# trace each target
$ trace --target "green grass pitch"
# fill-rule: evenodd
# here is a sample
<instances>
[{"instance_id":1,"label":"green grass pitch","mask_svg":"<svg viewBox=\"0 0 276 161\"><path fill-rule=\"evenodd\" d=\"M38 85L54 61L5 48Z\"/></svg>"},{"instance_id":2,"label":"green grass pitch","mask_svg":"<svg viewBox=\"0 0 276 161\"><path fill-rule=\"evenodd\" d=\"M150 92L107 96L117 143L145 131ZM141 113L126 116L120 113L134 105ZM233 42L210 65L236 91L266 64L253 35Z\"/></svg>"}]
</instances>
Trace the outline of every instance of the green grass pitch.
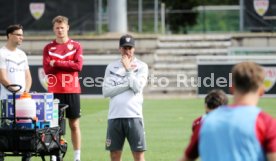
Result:
<instances>
[{"instance_id":1,"label":"green grass pitch","mask_svg":"<svg viewBox=\"0 0 276 161\"><path fill-rule=\"evenodd\" d=\"M193 99L167 99L163 100L157 99L145 99L144 104L144 118L146 131L147 147L148 149L145 154L146 160L151 161L175 161L182 155L184 147L187 145L191 132L191 124L194 119L204 113L203 102L203 98L195 98ZM82 116L81 120L82 142L82 161L109 161L109 152L104 150L106 130L108 107L108 99L82 99ZM265 111L275 117L276 117L276 98L262 98L259 105ZM65 138L67 139L69 147L66 155L64 161L73 161L73 153L70 138L70 131L67 125L67 132ZM127 142L126 141L123 154L123 161L132 161L132 156ZM17 161L21 159L17 157L5 157L5 161ZM31 161L41 161L40 157L33 157Z\"/></svg>"}]
</instances>

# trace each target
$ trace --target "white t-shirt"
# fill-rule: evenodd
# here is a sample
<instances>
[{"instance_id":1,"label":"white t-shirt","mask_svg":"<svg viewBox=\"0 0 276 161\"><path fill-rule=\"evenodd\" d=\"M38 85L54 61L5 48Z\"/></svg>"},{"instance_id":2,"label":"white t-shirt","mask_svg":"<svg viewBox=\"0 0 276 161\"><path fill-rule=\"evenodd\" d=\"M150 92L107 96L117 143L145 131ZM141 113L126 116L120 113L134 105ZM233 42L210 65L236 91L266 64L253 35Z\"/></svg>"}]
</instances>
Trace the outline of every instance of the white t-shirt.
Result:
<instances>
[{"instance_id":1,"label":"white t-shirt","mask_svg":"<svg viewBox=\"0 0 276 161\"><path fill-rule=\"evenodd\" d=\"M0 68L2 69L6 69L7 79L13 84L18 84L22 86L22 88L20 92L23 92L25 89L26 82L25 75L25 71L30 68L29 67L27 57L24 51L17 49L15 51L11 51L5 47L2 47L0 50ZM1 100L7 98L7 94L11 94L10 93L1 83L0 98Z\"/></svg>"},{"instance_id":2,"label":"white t-shirt","mask_svg":"<svg viewBox=\"0 0 276 161\"><path fill-rule=\"evenodd\" d=\"M147 82L148 72L148 65L143 62L135 58L131 63L132 68L135 68L131 71L126 71L122 64L120 60L118 60L108 65L105 72L105 76L103 84L103 96L111 98L109 106L109 110L108 119L123 118L143 118L142 109L143 100L143 96L142 92Z\"/></svg>"}]
</instances>

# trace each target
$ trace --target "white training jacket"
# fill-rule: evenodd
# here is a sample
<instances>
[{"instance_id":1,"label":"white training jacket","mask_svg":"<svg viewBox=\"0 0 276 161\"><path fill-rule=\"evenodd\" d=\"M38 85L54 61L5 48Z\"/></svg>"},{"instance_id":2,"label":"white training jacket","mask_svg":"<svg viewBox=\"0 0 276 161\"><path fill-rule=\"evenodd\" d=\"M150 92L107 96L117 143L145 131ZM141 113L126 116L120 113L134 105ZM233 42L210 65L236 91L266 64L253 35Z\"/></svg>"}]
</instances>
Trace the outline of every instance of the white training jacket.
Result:
<instances>
[{"instance_id":1,"label":"white training jacket","mask_svg":"<svg viewBox=\"0 0 276 161\"><path fill-rule=\"evenodd\" d=\"M143 118L142 109L143 100L143 96L142 92L147 82L148 72L148 68L147 64L135 58L131 63L132 71L126 71L120 59L108 65L105 72L105 76L102 89L104 97L109 97L111 98L109 106L109 110L108 119L123 118Z\"/></svg>"}]
</instances>

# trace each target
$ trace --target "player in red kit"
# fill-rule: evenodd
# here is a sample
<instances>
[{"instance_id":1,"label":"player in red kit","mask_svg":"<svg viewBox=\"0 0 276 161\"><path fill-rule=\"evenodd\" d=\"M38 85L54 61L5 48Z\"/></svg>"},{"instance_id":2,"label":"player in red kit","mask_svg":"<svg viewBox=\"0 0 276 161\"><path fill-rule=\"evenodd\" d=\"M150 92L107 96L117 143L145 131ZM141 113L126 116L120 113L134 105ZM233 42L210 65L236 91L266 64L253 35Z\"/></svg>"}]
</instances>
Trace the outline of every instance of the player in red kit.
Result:
<instances>
[{"instance_id":1,"label":"player in red kit","mask_svg":"<svg viewBox=\"0 0 276 161\"><path fill-rule=\"evenodd\" d=\"M205 112L207 112L203 115L194 120L192 126L192 133L189 145L186 147L185 152L181 159L178 161L188 161L197 158L199 154L198 153L198 133L202 123L204 119L208 113L222 105L224 105L228 104L228 100L227 96L224 91L223 91L219 89L213 89L215 90L211 90L206 96L204 100L205 106Z\"/></svg>"},{"instance_id":2,"label":"player in red kit","mask_svg":"<svg viewBox=\"0 0 276 161\"><path fill-rule=\"evenodd\" d=\"M74 161L80 161L81 137L79 122L80 114L80 96L81 90L79 80L79 73L82 69L83 61L82 52L82 48L79 43L69 38L68 35L69 27L68 22L68 18L63 16L57 16L52 20L53 26L53 30L56 36L56 39L52 41L52 42L45 46L43 53L43 64L44 70L48 77L48 92L54 93L54 97L60 100L60 103L69 105L69 108L66 109L66 116L69 120L69 124L71 131L71 136L74 152Z\"/></svg>"}]
</instances>

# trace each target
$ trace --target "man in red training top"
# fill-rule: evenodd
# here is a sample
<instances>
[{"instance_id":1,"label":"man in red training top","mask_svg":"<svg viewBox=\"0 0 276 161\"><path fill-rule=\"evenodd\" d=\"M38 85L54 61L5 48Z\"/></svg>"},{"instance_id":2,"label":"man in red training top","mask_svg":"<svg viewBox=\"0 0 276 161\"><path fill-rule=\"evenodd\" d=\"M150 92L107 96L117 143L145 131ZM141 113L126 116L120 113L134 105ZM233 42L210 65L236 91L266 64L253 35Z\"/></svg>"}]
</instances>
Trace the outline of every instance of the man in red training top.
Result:
<instances>
[{"instance_id":1,"label":"man in red training top","mask_svg":"<svg viewBox=\"0 0 276 161\"><path fill-rule=\"evenodd\" d=\"M187 147L183 156L180 160L180 161L184 161L188 159L189 158L196 158L198 155L198 151L195 151L192 149L197 148L198 148L198 138L197 136L202 122L208 113L213 110L222 105L226 105L228 103L228 99L227 96L224 91L223 91L219 89L215 89L211 91L210 91L205 98L205 109L206 113L203 115L194 120L192 126L192 130L193 132L191 138L190 143Z\"/></svg>"},{"instance_id":2,"label":"man in red training top","mask_svg":"<svg viewBox=\"0 0 276 161\"><path fill-rule=\"evenodd\" d=\"M82 48L78 42L74 41L68 37L69 26L68 22L68 18L63 16L56 16L52 22L53 26L53 30L56 36L56 39L52 41L52 42L45 46L43 53L43 64L44 70L48 77L48 91L54 93L54 97L60 100L60 103L69 105L69 108L66 109L66 116L69 120L69 124L71 131L71 136L74 152L74 161L80 161L81 139L81 135L79 122L80 114L80 96L81 90L79 80L79 73L82 69L83 61Z\"/></svg>"}]
</instances>

